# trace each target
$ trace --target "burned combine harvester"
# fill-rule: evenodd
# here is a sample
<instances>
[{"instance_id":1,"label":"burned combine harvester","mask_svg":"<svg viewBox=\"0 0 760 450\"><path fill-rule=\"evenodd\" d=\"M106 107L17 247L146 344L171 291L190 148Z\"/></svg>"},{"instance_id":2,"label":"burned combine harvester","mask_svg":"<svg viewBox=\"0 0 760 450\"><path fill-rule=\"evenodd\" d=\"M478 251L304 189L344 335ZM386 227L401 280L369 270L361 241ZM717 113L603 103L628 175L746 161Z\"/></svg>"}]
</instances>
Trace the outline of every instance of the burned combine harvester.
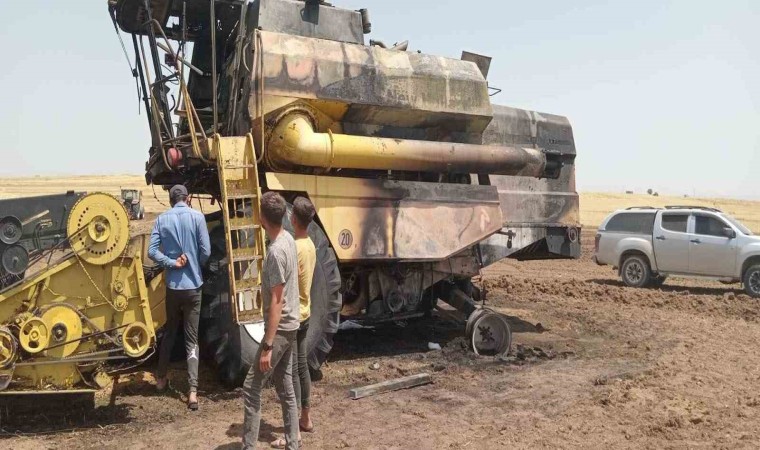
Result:
<instances>
[{"instance_id":1,"label":"burned combine harvester","mask_svg":"<svg viewBox=\"0 0 760 450\"><path fill-rule=\"evenodd\" d=\"M310 198L318 212L309 232L317 248L318 261L312 288L313 311L307 340L310 367L317 370L330 351L340 320L374 322L414 318L429 312L440 298L469 316L468 330L476 348L497 351L509 344L509 330L502 318L478 307L479 290L470 282L484 267L505 258L528 259L576 258L580 252L578 197L575 188L575 150L571 126L565 117L491 105L487 80L490 58L465 52L460 60L407 51L407 42L390 47L364 38L372 30L368 11L351 11L316 1L109 0L111 19L134 50L135 71L152 138L146 169L146 183L157 185L185 184L190 192L216 198L222 211L208 216L213 253L205 273L201 329L202 355L215 361L224 382L239 384L255 354L262 326L259 274L265 249L259 218L260 193L275 189L289 201L300 195ZM126 213L106 200L86 198L67 234L75 245L71 258L0 297L0 347L17 349L0 363L7 380L16 369L10 389L51 386L60 389L98 381L115 359L146 357L163 325L163 275L142 266L141 241L124 237ZM70 291L72 280L86 287L84 295Z\"/></svg>"},{"instance_id":2,"label":"burned combine harvester","mask_svg":"<svg viewBox=\"0 0 760 450\"><path fill-rule=\"evenodd\" d=\"M308 338L311 368L317 369L330 350L340 318L361 321L399 320L423 315L440 298L470 315L476 308L477 291L470 281L483 267L507 257L522 259L574 258L580 254L578 200L575 190L575 150L571 126L565 117L491 105L487 80L490 58L464 52L461 61L407 50L408 43L391 46L365 39L372 27L368 10L353 11L316 1L274 0L212 2L185 0L111 0L113 22L130 35L153 142L146 166L146 182L159 185L185 184L191 192L213 196L222 207L221 222L212 233L216 243L205 292L203 319L211 333L204 339L227 381L238 382L256 348L256 322L260 322L258 272L264 251L263 232L258 226L258 194L275 189L291 202L298 194L309 197L318 211L310 233L318 249L319 262L312 292L315 308ZM500 342L475 341L485 348L504 345Z\"/></svg>"}]
</instances>

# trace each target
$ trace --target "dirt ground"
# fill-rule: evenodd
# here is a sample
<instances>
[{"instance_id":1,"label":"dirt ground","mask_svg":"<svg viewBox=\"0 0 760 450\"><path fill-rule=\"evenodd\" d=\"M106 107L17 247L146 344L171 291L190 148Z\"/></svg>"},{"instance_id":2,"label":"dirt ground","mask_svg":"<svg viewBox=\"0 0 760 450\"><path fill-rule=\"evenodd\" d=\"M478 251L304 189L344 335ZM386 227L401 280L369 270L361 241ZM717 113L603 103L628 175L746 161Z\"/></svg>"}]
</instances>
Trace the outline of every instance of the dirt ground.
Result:
<instances>
[{"instance_id":1,"label":"dirt ground","mask_svg":"<svg viewBox=\"0 0 760 450\"><path fill-rule=\"evenodd\" d=\"M591 263L593 232L585 232L583 259L576 261L528 262L504 261L489 269L484 277L489 305L509 315L514 333L513 353L508 358L476 357L465 349L460 324L444 316L340 334L324 370L324 379L313 386L313 399L316 433L304 434L304 448L422 449L563 448L751 448L760 447L760 357L753 349L760 338L760 304L743 295L738 287L706 282L669 280L661 290L624 288L611 270ZM242 425L241 390L227 391L215 383L210 368L201 372L201 411L189 413L181 399L184 388L181 361L172 372L177 391L165 396L155 394L147 370L121 375L114 387L96 395L94 410L84 397L81 407L70 397L42 399L2 399L0 406L0 447L17 449L52 448L145 449L149 448L238 449ZM357 400L347 399L349 388L420 372L432 373L434 384ZM280 410L272 389L265 396L262 447L282 431ZM441 351L428 351L428 341L442 344Z\"/></svg>"}]
</instances>

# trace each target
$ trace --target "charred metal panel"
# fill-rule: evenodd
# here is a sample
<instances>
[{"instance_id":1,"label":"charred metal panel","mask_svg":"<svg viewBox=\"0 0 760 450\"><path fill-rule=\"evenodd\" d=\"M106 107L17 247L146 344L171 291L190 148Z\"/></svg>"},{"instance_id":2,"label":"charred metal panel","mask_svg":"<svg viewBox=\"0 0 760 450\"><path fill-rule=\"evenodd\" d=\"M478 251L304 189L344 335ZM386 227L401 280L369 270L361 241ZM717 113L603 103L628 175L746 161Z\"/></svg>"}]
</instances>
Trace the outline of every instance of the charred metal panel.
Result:
<instances>
[{"instance_id":1,"label":"charred metal panel","mask_svg":"<svg viewBox=\"0 0 760 450\"><path fill-rule=\"evenodd\" d=\"M446 130L481 133L491 121L492 110L487 91L487 83L474 63L441 57L296 36L264 31L262 35L264 66L264 96L335 101L350 105L342 121L364 124L410 128L445 125ZM255 97L249 100L249 111L255 111Z\"/></svg>"},{"instance_id":2,"label":"charred metal panel","mask_svg":"<svg viewBox=\"0 0 760 450\"><path fill-rule=\"evenodd\" d=\"M476 54L471 52L463 51L462 54L461 59L465 61L470 61L476 64L483 75L484 78L487 78L490 68L492 58L487 56L483 55Z\"/></svg>"},{"instance_id":3,"label":"charred metal panel","mask_svg":"<svg viewBox=\"0 0 760 450\"><path fill-rule=\"evenodd\" d=\"M115 18L121 29L128 33L137 33L139 34L144 32L144 25L147 21L147 12L144 6L145 0L120 0L116 3L115 14ZM149 4L151 11L151 16L163 26L167 22L173 0L149 0Z\"/></svg>"},{"instance_id":4,"label":"charred metal panel","mask_svg":"<svg viewBox=\"0 0 760 450\"><path fill-rule=\"evenodd\" d=\"M558 179L541 179L526 177L490 176L490 183L498 187L506 227L510 224L561 224L573 226L579 226L579 203L575 185L575 146L571 126L565 117L501 106L494 106L494 119L486 130L483 136L483 144L513 145L542 148L550 152L559 153L564 165Z\"/></svg>"},{"instance_id":5,"label":"charred metal panel","mask_svg":"<svg viewBox=\"0 0 760 450\"><path fill-rule=\"evenodd\" d=\"M328 177L305 175L266 173L268 189L307 193L317 209L317 215L341 262L354 261L439 261L474 245L500 229L502 221L496 189L490 186L482 186Z\"/></svg>"},{"instance_id":6,"label":"charred metal panel","mask_svg":"<svg viewBox=\"0 0 760 450\"><path fill-rule=\"evenodd\" d=\"M254 27L248 27L252 29L258 27L263 30L322 39L364 45L364 39L360 12L316 3L291 0L259 0L252 5L256 13Z\"/></svg>"},{"instance_id":7,"label":"charred metal panel","mask_svg":"<svg viewBox=\"0 0 760 450\"><path fill-rule=\"evenodd\" d=\"M493 120L484 133L484 144L510 144L522 146L535 146L551 151L556 151L565 155L576 155L576 150L571 125L566 117L498 105L493 105Z\"/></svg>"},{"instance_id":8,"label":"charred metal panel","mask_svg":"<svg viewBox=\"0 0 760 450\"><path fill-rule=\"evenodd\" d=\"M581 252L580 229L575 227L557 226L535 226L523 225L521 226L509 226L480 243L480 250L483 265L487 266L509 257L520 260L559 259L579 258Z\"/></svg>"}]
</instances>

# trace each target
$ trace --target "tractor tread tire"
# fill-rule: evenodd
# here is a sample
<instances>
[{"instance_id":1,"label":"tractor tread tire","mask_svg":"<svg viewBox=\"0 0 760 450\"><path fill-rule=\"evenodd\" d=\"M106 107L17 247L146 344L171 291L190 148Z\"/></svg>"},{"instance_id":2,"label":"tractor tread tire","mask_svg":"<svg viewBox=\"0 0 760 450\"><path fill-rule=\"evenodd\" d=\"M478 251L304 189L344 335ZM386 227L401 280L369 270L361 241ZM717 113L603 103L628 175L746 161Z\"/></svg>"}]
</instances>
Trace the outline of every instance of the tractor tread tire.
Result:
<instances>
[{"instance_id":1,"label":"tractor tread tire","mask_svg":"<svg viewBox=\"0 0 760 450\"><path fill-rule=\"evenodd\" d=\"M205 357L212 360L221 382L230 388L241 386L259 348L259 344L251 338L244 327L233 323L229 300L229 286L226 255L225 235L223 227L220 223L210 231L212 255L209 261L209 276L203 278L209 279L204 286L204 299L201 313L202 325L200 332L201 348ZM336 255L323 230L315 223L311 223L308 232L316 248L317 260L311 290L312 314L307 335L308 359L309 366L312 371L318 371L332 349L334 336L338 329L340 309L342 305L342 297L340 293L341 282ZM288 204L288 215L283 222L287 231L292 231L289 218L292 208Z\"/></svg>"}]
</instances>

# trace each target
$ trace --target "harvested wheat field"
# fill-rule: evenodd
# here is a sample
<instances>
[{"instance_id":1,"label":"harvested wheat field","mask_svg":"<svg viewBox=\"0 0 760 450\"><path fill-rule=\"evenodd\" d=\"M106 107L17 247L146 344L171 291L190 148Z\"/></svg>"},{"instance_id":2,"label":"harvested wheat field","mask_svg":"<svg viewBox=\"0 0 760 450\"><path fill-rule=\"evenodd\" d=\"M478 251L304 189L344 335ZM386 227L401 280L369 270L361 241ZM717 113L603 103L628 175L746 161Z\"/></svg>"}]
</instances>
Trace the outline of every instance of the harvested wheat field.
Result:
<instances>
[{"instance_id":1,"label":"harvested wheat field","mask_svg":"<svg viewBox=\"0 0 760 450\"><path fill-rule=\"evenodd\" d=\"M303 433L304 448L414 449L581 448L757 448L760 444L760 356L751 350L760 339L760 303L746 296L735 286L711 282L670 280L660 289L625 288L612 270L592 264L594 227L610 210L634 204L670 203L676 199L599 194L582 195L583 253L581 260L521 262L506 260L487 269L481 282L487 291L487 304L508 315L514 332L513 352L506 358L477 357L465 348L461 323L447 315L340 333L323 371L325 377L312 388L315 433ZM241 390L227 391L216 383L208 367L201 371L200 412L188 412L182 400L184 390L182 361L173 366L174 393L158 396L151 385L150 365L119 376L113 386L95 396L95 405L76 406L69 400L41 408L0 405L0 444L4 448L28 449L39 448L143 449L154 448L239 449L242 418ZM26 195L72 189L117 191L118 185L139 184L139 177L118 177L113 190L105 178L82 177L25 186L26 181L15 181L2 195ZM356 400L348 399L348 389L419 372L431 373L433 384ZM265 397L261 442L263 448L282 431L282 420L273 389ZM758 231L758 202L687 200L724 208ZM428 350L428 342L440 343L442 350Z\"/></svg>"},{"instance_id":2,"label":"harvested wheat field","mask_svg":"<svg viewBox=\"0 0 760 450\"><path fill-rule=\"evenodd\" d=\"M615 210L635 206L642 206L663 207L667 205L682 205L705 206L719 209L735 217L752 230L760 233L760 201L739 200L731 199L716 199L658 196L637 194L582 193L580 202L581 212L581 218L584 226L596 228L609 213Z\"/></svg>"}]
</instances>

